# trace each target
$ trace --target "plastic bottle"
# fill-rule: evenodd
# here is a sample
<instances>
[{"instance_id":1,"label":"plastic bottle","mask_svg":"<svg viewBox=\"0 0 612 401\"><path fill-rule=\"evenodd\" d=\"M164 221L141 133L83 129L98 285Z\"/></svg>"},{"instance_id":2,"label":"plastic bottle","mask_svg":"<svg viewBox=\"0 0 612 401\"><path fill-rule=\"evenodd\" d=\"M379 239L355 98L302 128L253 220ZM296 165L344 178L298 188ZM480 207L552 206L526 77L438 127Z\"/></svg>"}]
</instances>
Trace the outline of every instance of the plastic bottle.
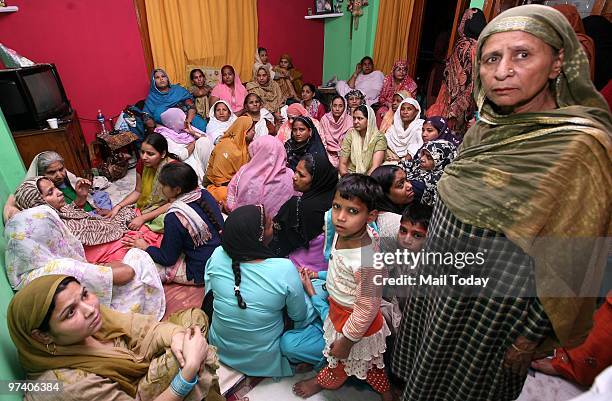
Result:
<instances>
[{"instance_id":1,"label":"plastic bottle","mask_svg":"<svg viewBox=\"0 0 612 401\"><path fill-rule=\"evenodd\" d=\"M97 119L101 126L101 133L103 134L107 133L105 125L105 118L100 109L98 109Z\"/></svg>"}]
</instances>

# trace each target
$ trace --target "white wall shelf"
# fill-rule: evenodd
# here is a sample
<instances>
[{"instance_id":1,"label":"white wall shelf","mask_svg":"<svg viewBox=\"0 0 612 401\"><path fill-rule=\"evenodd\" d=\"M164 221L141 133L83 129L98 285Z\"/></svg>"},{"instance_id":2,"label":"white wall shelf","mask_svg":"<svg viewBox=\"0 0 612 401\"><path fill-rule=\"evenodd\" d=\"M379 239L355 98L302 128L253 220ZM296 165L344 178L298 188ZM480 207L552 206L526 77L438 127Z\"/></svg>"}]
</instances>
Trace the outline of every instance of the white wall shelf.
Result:
<instances>
[{"instance_id":1,"label":"white wall shelf","mask_svg":"<svg viewBox=\"0 0 612 401\"><path fill-rule=\"evenodd\" d=\"M306 19L319 19L334 18L341 17L345 14L343 13L330 13L328 14L309 15L303 17Z\"/></svg>"},{"instance_id":2,"label":"white wall shelf","mask_svg":"<svg viewBox=\"0 0 612 401\"><path fill-rule=\"evenodd\" d=\"M16 12L18 11L18 7L16 6L8 6L4 7L0 7L0 13L7 13Z\"/></svg>"}]
</instances>

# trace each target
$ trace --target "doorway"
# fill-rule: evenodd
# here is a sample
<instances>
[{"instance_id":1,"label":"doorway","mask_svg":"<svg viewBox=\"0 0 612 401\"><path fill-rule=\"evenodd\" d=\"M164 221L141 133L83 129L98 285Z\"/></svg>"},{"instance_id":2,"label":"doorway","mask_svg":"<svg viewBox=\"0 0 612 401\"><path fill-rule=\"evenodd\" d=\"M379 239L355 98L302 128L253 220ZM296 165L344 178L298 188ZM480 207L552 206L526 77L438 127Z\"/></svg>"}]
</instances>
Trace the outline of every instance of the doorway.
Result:
<instances>
[{"instance_id":1,"label":"doorway","mask_svg":"<svg viewBox=\"0 0 612 401\"><path fill-rule=\"evenodd\" d=\"M420 41L416 58L415 79L418 85L418 98L424 110L434 102L439 91L443 76L445 61L456 38L456 30L464 11L469 5L469 0L425 0L420 27Z\"/></svg>"}]
</instances>

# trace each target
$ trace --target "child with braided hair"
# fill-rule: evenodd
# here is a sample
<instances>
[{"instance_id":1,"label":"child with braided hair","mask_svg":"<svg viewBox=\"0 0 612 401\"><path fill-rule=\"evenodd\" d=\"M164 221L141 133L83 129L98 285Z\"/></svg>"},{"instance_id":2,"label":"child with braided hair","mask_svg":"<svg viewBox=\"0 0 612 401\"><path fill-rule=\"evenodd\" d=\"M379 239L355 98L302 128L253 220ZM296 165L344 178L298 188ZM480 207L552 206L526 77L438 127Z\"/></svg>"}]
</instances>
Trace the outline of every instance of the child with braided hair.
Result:
<instances>
[{"instance_id":1,"label":"child with braided hair","mask_svg":"<svg viewBox=\"0 0 612 401\"><path fill-rule=\"evenodd\" d=\"M289 259L275 257L275 253L268 247L273 235L272 220L261 205L245 205L234 210L226 219L221 247L217 248L207 263L205 274L205 289L213 295L212 321L209 333L209 343L217 347L220 361L246 375L262 377L275 377L292 376L294 372L292 364L320 360L324 344L321 333L301 336L303 341L296 341L296 330L310 328L317 318L316 313L303 289L299 273ZM285 339L285 313L293 323L294 330L290 339Z\"/></svg>"},{"instance_id":2,"label":"child with braided hair","mask_svg":"<svg viewBox=\"0 0 612 401\"><path fill-rule=\"evenodd\" d=\"M157 264L165 267L162 281L184 284L204 284L204 270L206 263L215 249L221 244L221 235L223 220L222 214L215 200L207 190L198 187L198 178L192 167L182 162L174 162L163 166L158 178L163 195L171 204L164 218L164 235L160 247L150 246L143 239L132 236L126 236L123 240L125 245L145 250Z\"/></svg>"}]
</instances>

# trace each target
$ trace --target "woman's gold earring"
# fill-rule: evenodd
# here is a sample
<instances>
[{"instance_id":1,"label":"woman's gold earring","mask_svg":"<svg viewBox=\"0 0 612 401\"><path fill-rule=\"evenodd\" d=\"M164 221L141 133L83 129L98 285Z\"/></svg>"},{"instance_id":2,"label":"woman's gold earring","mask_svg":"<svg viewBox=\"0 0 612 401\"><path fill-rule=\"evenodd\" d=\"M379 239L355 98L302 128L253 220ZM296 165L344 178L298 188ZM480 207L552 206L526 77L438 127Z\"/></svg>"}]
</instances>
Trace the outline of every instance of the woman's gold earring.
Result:
<instances>
[{"instance_id":1,"label":"woman's gold earring","mask_svg":"<svg viewBox=\"0 0 612 401\"><path fill-rule=\"evenodd\" d=\"M56 351L56 347L55 343L48 343L46 345L47 352L48 352L53 355L55 355ZM53 345L53 347L51 350L49 346L51 344Z\"/></svg>"}]
</instances>

